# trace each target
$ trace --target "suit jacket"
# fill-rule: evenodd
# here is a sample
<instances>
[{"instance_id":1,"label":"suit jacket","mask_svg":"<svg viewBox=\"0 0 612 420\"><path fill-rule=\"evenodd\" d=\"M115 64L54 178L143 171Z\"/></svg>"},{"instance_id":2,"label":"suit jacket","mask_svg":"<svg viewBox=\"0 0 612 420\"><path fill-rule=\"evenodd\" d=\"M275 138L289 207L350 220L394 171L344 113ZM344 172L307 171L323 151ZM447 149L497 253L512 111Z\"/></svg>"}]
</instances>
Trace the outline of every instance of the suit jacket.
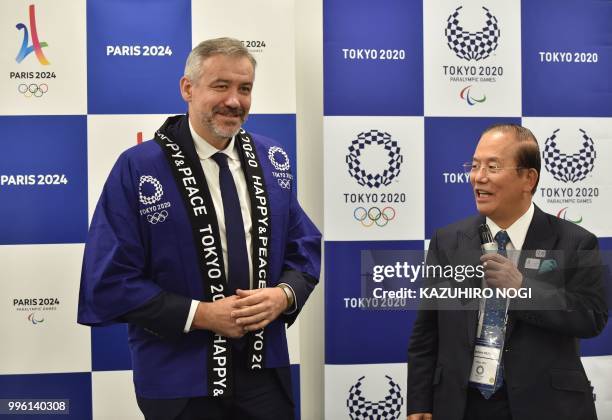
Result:
<instances>
[{"instance_id":1,"label":"suit jacket","mask_svg":"<svg viewBox=\"0 0 612 420\"><path fill-rule=\"evenodd\" d=\"M503 352L504 375L513 420L572 419L590 420L596 418L592 390L579 357L578 338L594 337L601 332L608 319L596 237L581 227L543 212L536 206L532 221L529 227L518 264L524 278L523 286L532 288L532 300L512 299L509 309L505 344ZM432 412L435 420L462 420L465 410L468 384L473 358L479 305L475 302L464 302L466 310L420 309L414 324L408 352L408 378L407 413ZM474 216L438 230L430 242L427 263L435 265L479 264L480 244L477 227L486 221L483 216ZM536 250L547 250L548 263L540 266L543 270L525 268L526 259L541 257L541 251L536 255ZM460 287L480 287L480 278L465 282Z\"/></svg>"},{"instance_id":2,"label":"suit jacket","mask_svg":"<svg viewBox=\"0 0 612 420\"><path fill-rule=\"evenodd\" d=\"M208 396L206 363L212 332L200 330L183 333L192 299L204 300L204 288L193 234L186 206L161 146L152 140L131 148L122 154L109 175L92 220L84 254L79 301L78 322L89 326L100 326L129 321L129 344L131 349L136 392L139 397L151 399ZM268 368L287 367L289 363L285 325L294 321L317 282L320 268L320 233L300 207L294 190L280 185L275 176L276 169L268 157L269 149L280 146L271 139L253 134L253 142L258 155L268 192L271 229L268 262L268 287L283 282L289 284L295 292L297 309L292 313L278 318L265 327L264 366ZM170 117L162 128L181 148L194 164L194 171L202 171L185 116ZM140 189L143 179L155 186L155 214L148 211L151 207L150 199L143 199Z\"/></svg>"}]
</instances>

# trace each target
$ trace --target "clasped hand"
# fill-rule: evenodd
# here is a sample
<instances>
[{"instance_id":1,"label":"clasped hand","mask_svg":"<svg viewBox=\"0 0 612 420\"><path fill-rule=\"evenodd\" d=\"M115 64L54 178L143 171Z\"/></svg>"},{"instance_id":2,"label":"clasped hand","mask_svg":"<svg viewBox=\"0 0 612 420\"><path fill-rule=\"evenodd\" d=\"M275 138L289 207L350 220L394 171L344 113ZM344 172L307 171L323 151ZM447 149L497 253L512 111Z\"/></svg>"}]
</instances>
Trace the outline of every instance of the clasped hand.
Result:
<instances>
[{"instance_id":1,"label":"clasped hand","mask_svg":"<svg viewBox=\"0 0 612 420\"><path fill-rule=\"evenodd\" d=\"M270 287L261 289L245 290L238 289L234 295L211 302L199 302L192 326L196 329L203 329L210 330L222 336L233 338L239 338L248 332L258 330L265 327L287 309L288 302L284 291L278 287Z\"/></svg>"}]
</instances>

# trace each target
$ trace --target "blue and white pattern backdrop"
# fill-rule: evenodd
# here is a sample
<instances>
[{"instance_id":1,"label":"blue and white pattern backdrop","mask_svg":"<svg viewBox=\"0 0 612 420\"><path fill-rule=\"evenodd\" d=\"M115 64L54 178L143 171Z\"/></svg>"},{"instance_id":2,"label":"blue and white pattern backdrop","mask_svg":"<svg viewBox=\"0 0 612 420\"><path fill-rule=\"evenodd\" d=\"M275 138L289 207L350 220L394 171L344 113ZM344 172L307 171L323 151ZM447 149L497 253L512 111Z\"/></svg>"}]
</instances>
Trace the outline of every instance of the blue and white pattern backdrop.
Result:
<instances>
[{"instance_id":1,"label":"blue and white pattern backdrop","mask_svg":"<svg viewBox=\"0 0 612 420\"><path fill-rule=\"evenodd\" d=\"M227 35L242 40L258 60L253 105L246 129L279 140L290 158L292 172L295 177L296 123L295 111L294 2L285 0L220 2L212 0L12 0L3 2L0 17L0 89L2 93L0 105L0 285L0 399L70 399L70 413L65 419L142 419L135 402L125 325L91 329L76 324L77 301L83 245L93 210L111 166L122 151L151 137L167 116L187 111L179 92L179 82L189 50L203 39ZM291 359L299 401L299 345L296 325L289 330Z\"/></svg>"},{"instance_id":2,"label":"blue and white pattern backdrop","mask_svg":"<svg viewBox=\"0 0 612 420\"><path fill-rule=\"evenodd\" d=\"M362 250L425 250L435 229L476 213L468 179L461 165L470 160L480 132L491 123L509 121L531 127L539 142L544 160L539 188L533 199L543 210L582 225L599 236L601 248L609 251L612 247L612 225L608 216L612 203L612 90L609 79L612 72L612 2L565 0L463 2L459 0L426 1L418 0L324 0L324 130L325 184L325 411L327 419L396 419L405 417L406 351L415 311L371 309L363 298L361 264ZM583 361L593 385L600 419L612 419L612 327L608 327L601 336L581 343ZM545 161L565 162L561 170ZM578 169L571 161L583 163Z\"/></svg>"}]
</instances>

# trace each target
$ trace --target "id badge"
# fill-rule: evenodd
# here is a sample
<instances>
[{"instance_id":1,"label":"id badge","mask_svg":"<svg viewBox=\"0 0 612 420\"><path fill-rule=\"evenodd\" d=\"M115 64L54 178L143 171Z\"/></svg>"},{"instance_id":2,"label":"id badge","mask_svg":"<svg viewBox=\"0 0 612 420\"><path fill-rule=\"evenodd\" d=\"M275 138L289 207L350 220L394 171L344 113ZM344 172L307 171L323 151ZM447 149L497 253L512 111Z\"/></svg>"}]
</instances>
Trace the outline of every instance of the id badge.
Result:
<instances>
[{"instance_id":1,"label":"id badge","mask_svg":"<svg viewBox=\"0 0 612 420\"><path fill-rule=\"evenodd\" d=\"M480 385L493 386L495 382L500 360L501 349L495 347L480 345L476 345L474 352L473 363L470 376L470 382Z\"/></svg>"}]
</instances>

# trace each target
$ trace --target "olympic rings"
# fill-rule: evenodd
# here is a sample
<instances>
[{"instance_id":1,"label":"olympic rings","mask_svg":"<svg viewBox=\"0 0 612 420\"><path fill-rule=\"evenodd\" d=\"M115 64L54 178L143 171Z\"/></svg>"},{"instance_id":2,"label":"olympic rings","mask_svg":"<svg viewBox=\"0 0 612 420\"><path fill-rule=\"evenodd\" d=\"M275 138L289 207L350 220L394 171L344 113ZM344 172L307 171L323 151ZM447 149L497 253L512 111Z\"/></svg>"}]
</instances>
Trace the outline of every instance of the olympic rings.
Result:
<instances>
[{"instance_id":1,"label":"olympic rings","mask_svg":"<svg viewBox=\"0 0 612 420\"><path fill-rule=\"evenodd\" d=\"M44 83L38 85L33 83L28 85L24 84L20 84L17 88L18 92L22 94L26 97L42 97L44 93L48 92L48 85Z\"/></svg>"},{"instance_id":2,"label":"olympic rings","mask_svg":"<svg viewBox=\"0 0 612 420\"><path fill-rule=\"evenodd\" d=\"M151 223L151 224L155 224L164 222L168 216L168 212L166 210L162 210L162 211L158 213L158 212L154 213L151 215L147 215L147 221Z\"/></svg>"},{"instance_id":3,"label":"olympic rings","mask_svg":"<svg viewBox=\"0 0 612 420\"><path fill-rule=\"evenodd\" d=\"M370 227L375 224L380 227L383 227L387 225L389 221L393 220L396 216L396 212L394 208L389 206L385 207L381 210L379 207L373 206L367 210L363 207L356 207L353 213L354 218L358 221L365 227Z\"/></svg>"},{"instance_id":4,"label":"olympic rings","mask_svg":"<svg viewBox=\"0 0 612 420\"><path fill-rule=\"evenodd\" d=\"M280 187L286 189L290 189L290 181L289 179L281 178L277 180Z\"/></svg>"}]
</instances>

